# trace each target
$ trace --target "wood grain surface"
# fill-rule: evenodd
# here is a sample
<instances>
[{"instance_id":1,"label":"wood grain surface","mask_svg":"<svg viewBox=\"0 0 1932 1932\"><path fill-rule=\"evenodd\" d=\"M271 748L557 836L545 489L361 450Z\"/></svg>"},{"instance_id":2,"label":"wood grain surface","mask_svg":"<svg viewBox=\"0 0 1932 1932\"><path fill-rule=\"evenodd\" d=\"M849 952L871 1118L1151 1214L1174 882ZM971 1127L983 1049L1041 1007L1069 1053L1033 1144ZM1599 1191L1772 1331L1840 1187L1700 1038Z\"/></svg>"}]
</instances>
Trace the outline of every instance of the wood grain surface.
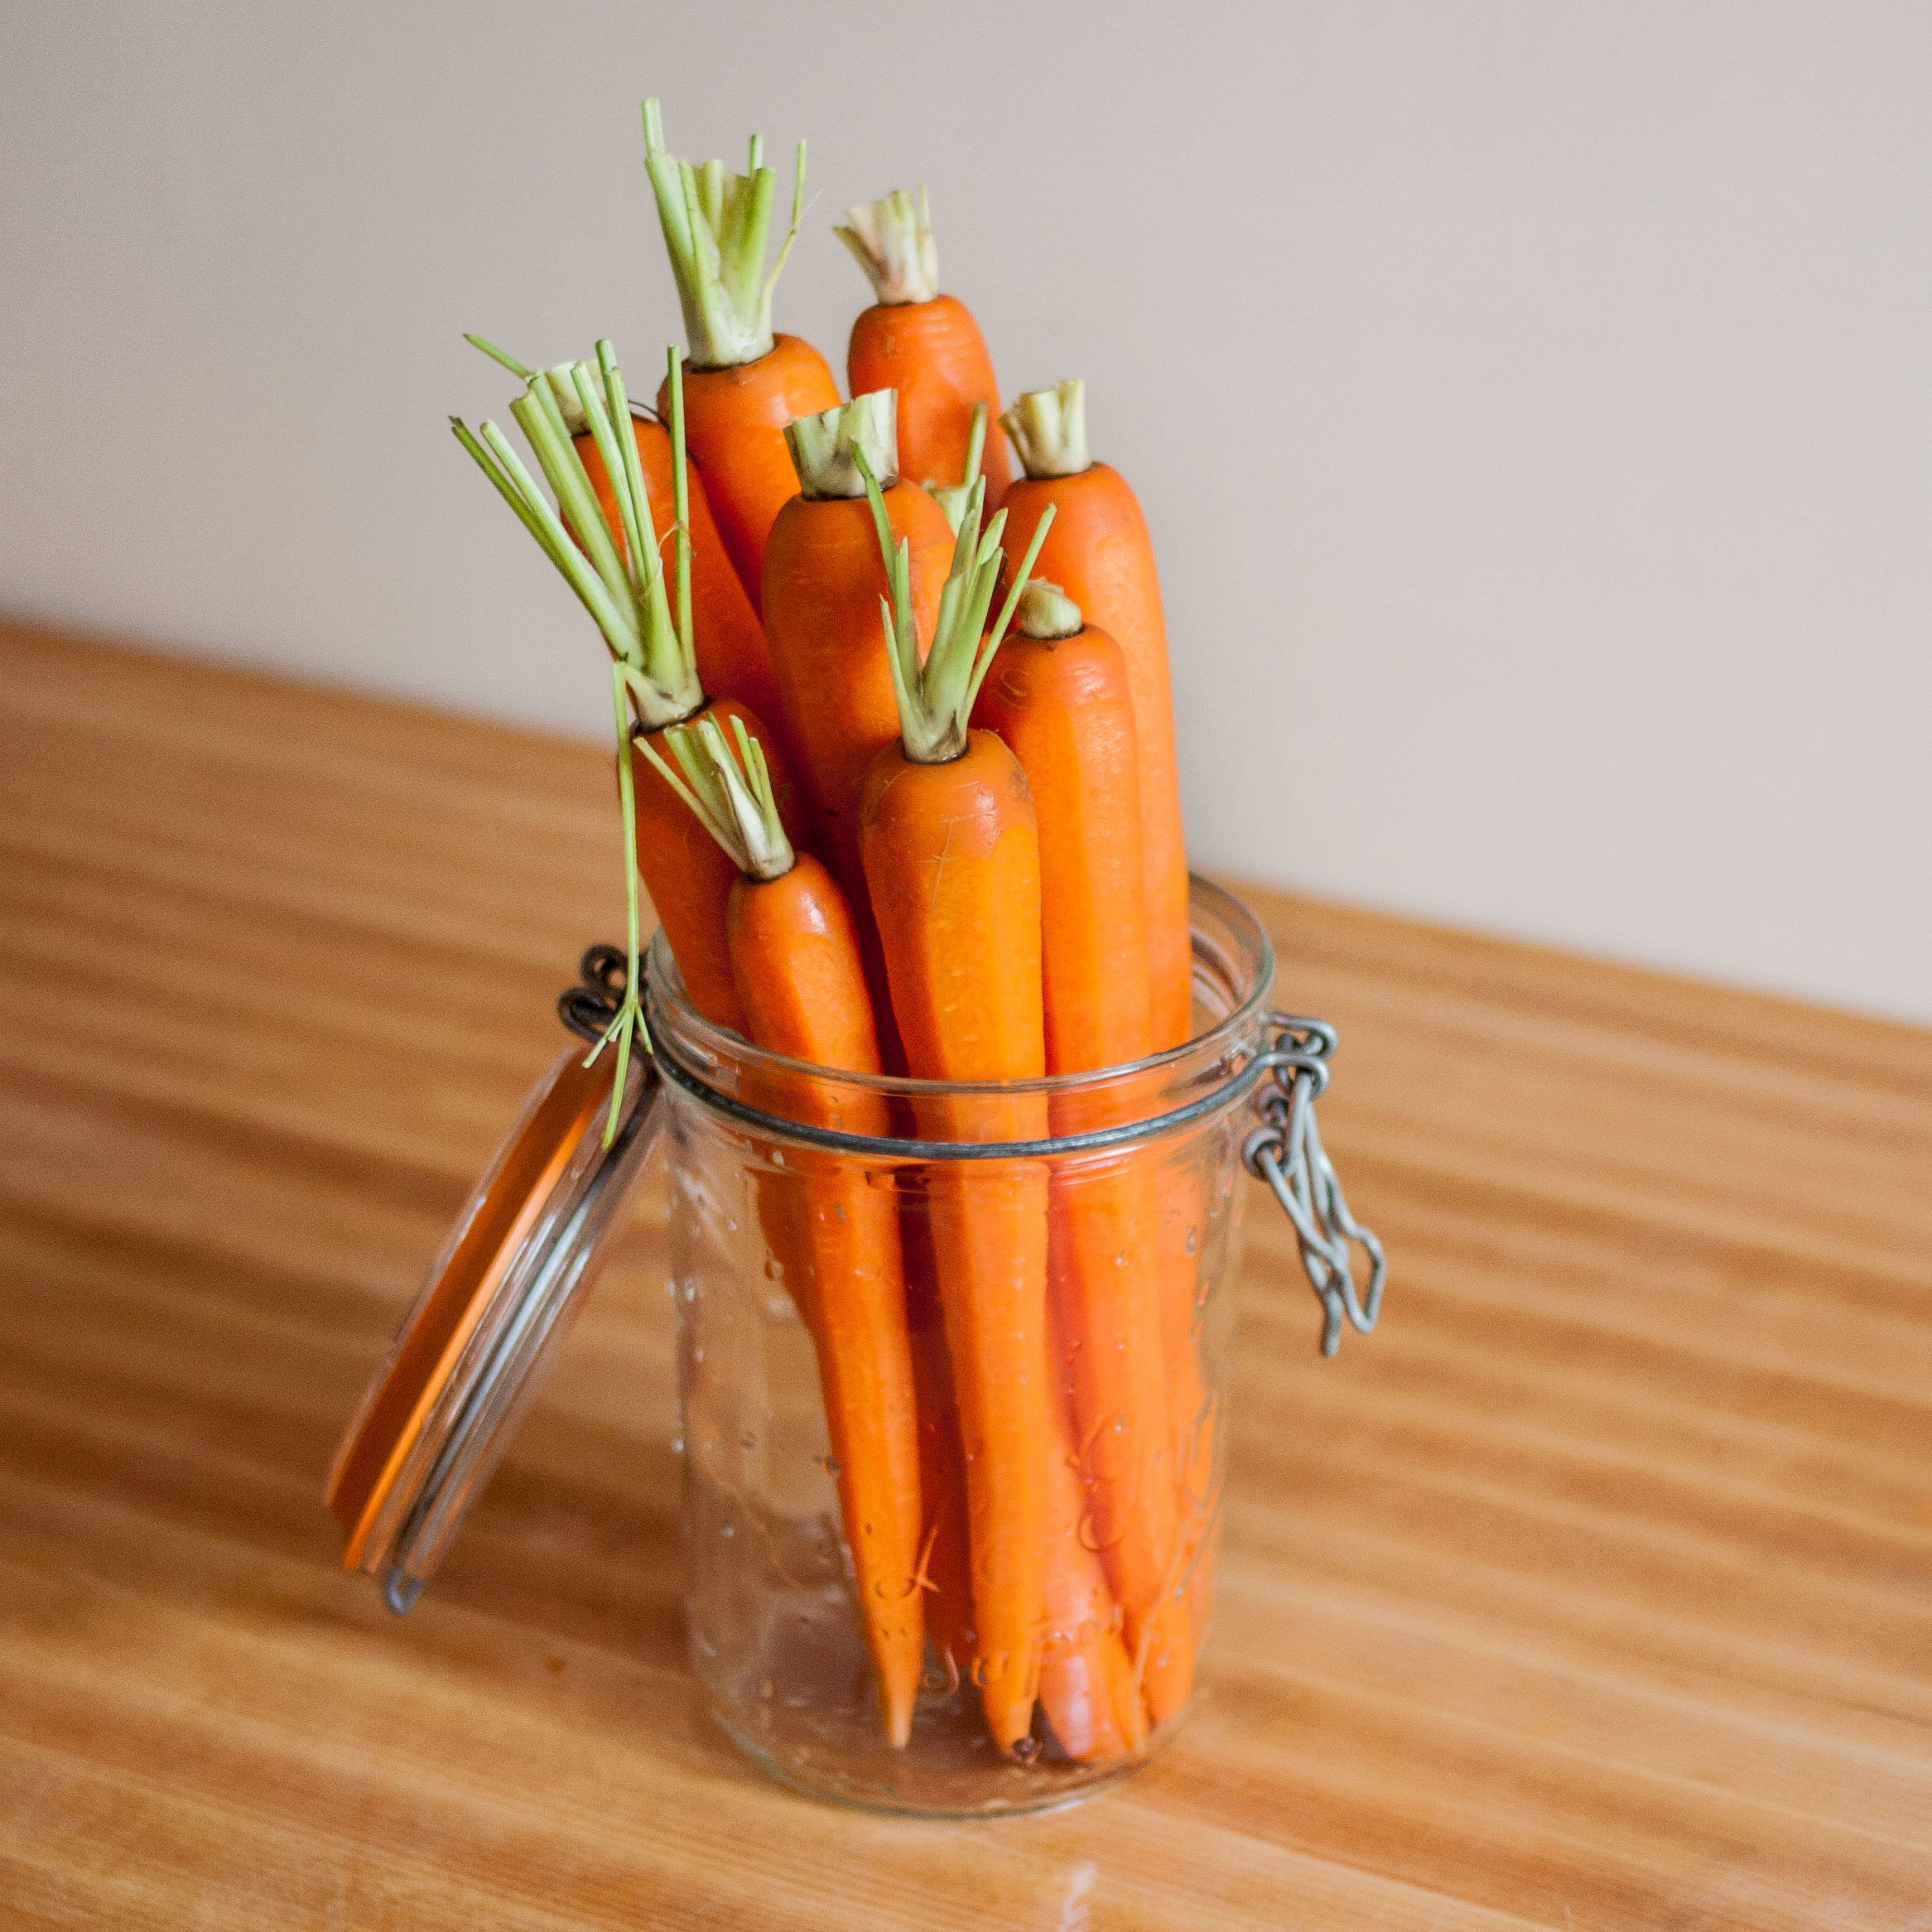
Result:
<instances>
[{"instance_id":1,"label":"wood grain surface","mask_svg":"<svg viewBox=\"0 0 1932 1932\"><path fill-rule=\"evenodd\" d=\"M962 1828L841 1814L764 1783L708 1724L682 1659L669 1313L657 1200L645 1207L445 1573L407 1622L347 1574L320 1492L335 1438L467 1186L558 1037L551 1003L583 943L619 931L618 852L608 764L595 749L170 660L11 632L0 649L0 1922L8 1926L435 1928L1170 1928L1932 1929L1932 1035L1270 894L1252 895L1282 948L1282 1002L1336 1020L1343 1042L1323 1121L1355 1207L1385 1236L1395 1265L1383 1332L1323 1365L1285 1225L1259 1189L1251 1203L1220 1614L1197 1712L1167 1755L1120 1790L1062 1814Z\"/></svg>"}]
</instances>

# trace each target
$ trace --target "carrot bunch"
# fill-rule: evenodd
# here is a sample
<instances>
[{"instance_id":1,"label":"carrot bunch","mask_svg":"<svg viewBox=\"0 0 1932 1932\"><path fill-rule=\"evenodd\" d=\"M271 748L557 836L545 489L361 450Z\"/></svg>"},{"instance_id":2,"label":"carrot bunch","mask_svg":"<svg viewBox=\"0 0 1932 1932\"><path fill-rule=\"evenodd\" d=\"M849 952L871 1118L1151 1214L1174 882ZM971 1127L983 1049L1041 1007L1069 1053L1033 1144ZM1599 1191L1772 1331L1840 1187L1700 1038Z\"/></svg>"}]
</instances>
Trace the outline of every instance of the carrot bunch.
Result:
<instances>
[{"instance_id":1,"label":"carrot bunch","mask_svg":"<svg viewBox=\"0 0 1932 1932\"><path fill-rule=\"evenodd\" d=\"M744 1096L766 1113L850 1134L903 1134L889 1110L911 1107L924 1138L1036 1149L901 1168L893 1185L805 1142L759 1188L760 1220L815 1347L855 1599L886 1739L904 1747L935 1681L943 1698L969 1684L999 1749L1100 1763L1130 1756L1186 1703L1212 1588L1202 1472L1214 1462L1213 1412L1196 1352L1197 1279L1207 1206L1177 1163L1130 1140L1074 1158L1040 1153L1038 1143L1135 1122L1130 1082L1055 1091L1042 1082L1141 1062L1192 1035L1192 947L1164 619L1149 530L1126 480L1091 455L1080 382L1022 393L1005 412L984 336L964 303L942 291L925 190L853 206L836 230L872 285L847 348L848 401L816 349L772 327L773 291L799 229L806 147L799 142L788 229L768 269L778 180L754 136L743 172L671 155L656 101L644 104L646 163L690 348L670 352L654 410L631 405L608 342L590 362L536 371L473 337L525 384L513 406L548 494L492 423L455 431L596 622L611 655L635 989L641 879L698 1010L783 1060L748 1072ZM856 1075L902 1074L973 1091L908 1096L808 1077L798 1062ZM643 1029L634 991L609 1030L620 1060Z\"/></svg>"}]
</instances>

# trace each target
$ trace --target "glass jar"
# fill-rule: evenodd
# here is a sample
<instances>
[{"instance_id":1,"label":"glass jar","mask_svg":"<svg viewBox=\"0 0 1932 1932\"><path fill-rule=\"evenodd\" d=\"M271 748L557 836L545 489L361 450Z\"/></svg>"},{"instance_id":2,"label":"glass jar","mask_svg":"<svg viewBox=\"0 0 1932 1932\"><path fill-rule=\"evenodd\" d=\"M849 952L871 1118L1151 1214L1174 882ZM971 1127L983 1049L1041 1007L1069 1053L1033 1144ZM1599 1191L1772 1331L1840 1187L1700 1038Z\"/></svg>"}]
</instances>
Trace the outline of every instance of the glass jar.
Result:
<instances>
[{"instance_id":1,"label":"glass jar","mask_svg":"<svg viewBox=\"0 0 1932 1932\"><path fill-rule=\"evenodd\" d=\"M985 1815L1064 1804L1143 1763L1183 1718L1212 1613L1244 1166L1267 1181L1293 1222L1332 1353L1343 1322L1372 1327L1384 1279L1380 1248L1350 1217L1313 1120L1336 1039L1325 1024L1268 1012L1274 956L1262 928L1232 896L1194 879L1195 1038L1167 1054L1094 1074L980 1087L838 1073L760 1052L691 1006L661 935L648 956L650 1051L633 1057L614 1135L605 1135L610 1062L566 1051L537 1089L446 1245L340 1448L326 1499L345 1532L345 1563L381 1578L392 1609L411 1608L499 1459L654 1145L665 1148L670 1172L672 1285L678 1314L688 1640L694 1669L720 1725L763 1767L795 1789L851 1805L932 1816ZM598 1038L622 993L623 956L596 947L560 1009L582 1038ZM1349 1244L1371 1263L1358 1298Z\"/></svg>"},{"instance_id":2,"label":"glass jar","mask_svg":"<svg viewBox=\"0 0 1932 1932\"><path fill-rule=\"evenodd\" d=\"M988 1089L831 1073L759 1052L694 1011L661 944L651 956L649 1011L668 1140L673 1290L678 1312L688 1637L692 1663L720 1724L764 1768L797 1789L852 1804L924 1814L980 1814L1054 1805L1120 1777L1173 1732L1184 1711L1212 1607L1245 1140L1274 965L1266 936L1236 901L1205 884L1195 889L1197 1038L1133 1068ZM903 1284L903 1335L860 1289L855 1309L821 1306L855 1251Z\"/></svg>"}]
</instances>

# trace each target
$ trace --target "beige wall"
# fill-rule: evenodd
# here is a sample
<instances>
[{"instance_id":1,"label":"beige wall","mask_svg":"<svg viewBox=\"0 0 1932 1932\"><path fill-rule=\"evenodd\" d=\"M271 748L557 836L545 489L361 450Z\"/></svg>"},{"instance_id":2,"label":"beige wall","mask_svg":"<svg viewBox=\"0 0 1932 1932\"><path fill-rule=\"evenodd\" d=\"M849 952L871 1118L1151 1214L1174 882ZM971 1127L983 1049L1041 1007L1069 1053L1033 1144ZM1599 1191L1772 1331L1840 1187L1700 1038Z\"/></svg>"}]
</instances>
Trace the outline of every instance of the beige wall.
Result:
<instances>
[{"instance_id":1,"label":"beige wall","mask_svg":"<svg viewBox=\"0 0 1932 1932\"><path fill-rule=\"evenodd\" d=\"M641 372L677 325L639 163L638 95L658 90L680 151L735 152L744 131L812 135L814 206L779 311L836 359L862 284L826 228L845 203L923 176L932 186L946 282L977 308L1009 389L1086 373L1097 446L1135 479L1155 527L1170 605L1187 802L1200 861L1362 901L1932 1021L1932 7L1843 4L985 5L371 5L60 3L0 14L0 340L9 378L0 446L0 605L586 733L603 729L606 687L586 624L447 438L443 416L502 408L506 384L460 342L465 327L550 359L609 331Z\"/></svg>"}]
</instances>

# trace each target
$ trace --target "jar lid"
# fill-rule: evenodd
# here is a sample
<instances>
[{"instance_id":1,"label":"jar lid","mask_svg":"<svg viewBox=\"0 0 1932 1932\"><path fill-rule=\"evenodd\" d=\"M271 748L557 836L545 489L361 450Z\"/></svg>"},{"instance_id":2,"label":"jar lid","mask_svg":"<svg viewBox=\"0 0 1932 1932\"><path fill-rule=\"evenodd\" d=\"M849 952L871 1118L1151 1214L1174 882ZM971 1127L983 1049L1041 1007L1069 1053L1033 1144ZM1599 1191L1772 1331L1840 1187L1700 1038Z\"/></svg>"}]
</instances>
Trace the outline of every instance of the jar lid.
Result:
<instances>
[{"instance_id":1,"label":"jar lid","mask_svg":"<svg viewBox=\"0 0 1932 1932\"><path fill-rule=\"evenodd\" d=\"M590 1285L648 1153L658 1074L648 1053L631 1055L616 1135L604 1145L614 1055L585 1067L585 1048L574 1043L559 1056L535 1087L449 1236L340 1446L325 1498L345 1535L344 1567L383 1578L388 1604L400 1614L412 1607L503 1454L545 1366Z\"/></svg>"}]
</instances>

